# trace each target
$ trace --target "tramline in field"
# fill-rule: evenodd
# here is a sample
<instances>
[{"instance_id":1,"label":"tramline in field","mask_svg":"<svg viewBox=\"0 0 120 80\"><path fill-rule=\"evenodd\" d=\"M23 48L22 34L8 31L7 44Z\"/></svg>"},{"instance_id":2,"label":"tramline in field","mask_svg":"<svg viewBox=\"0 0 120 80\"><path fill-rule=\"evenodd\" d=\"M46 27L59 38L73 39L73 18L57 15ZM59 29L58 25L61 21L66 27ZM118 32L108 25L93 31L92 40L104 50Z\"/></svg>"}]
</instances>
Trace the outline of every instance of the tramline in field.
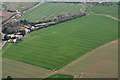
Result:
<instances>
[{"instance_id":1,"label":"tramline in field","mask_svg":"<svg viewBox=\"0 0 120 80\"><path fill-rule=\"evenodd\" d=\"M78 4L77 6L77 4L69 3L70 4L64 3L44 3L42 4L36 8L25 13L21 19L26 19L30 21L31 22L36 22L48 20L55 17L56 16L60 14L71 13L82 13L80 10L80 9L82 6Z\"/></svg>"},{"instance_id":2,"label":"tramline in field","mask_svg":"<svg viewBox=\"0 0 120 80\"><path fill-rule=\"evenodd\" d=\"M49 2L44 3L43 1L43 3L36 6L24 12L23 11L22 18L17 19L19 20L17 21L21 23L19 27L21 31L25 29L26 31L29 30L20 40L14 43L6 43L3 49L3 76L10 75L11 75L16 78L21 77L40 78L45 78L45 80L48 78L71 78L71 80L74 78L99 77L109 76L112 77L112 76L116 77L117 75L117 57L118 53L117 48L117 40L119 39L118 34L118 13L117 8L118 10L118 5L114 5L103 3L105 4L91 3L76 3L54 2ZM9 28L8 30L5 31L9 31ZM15 35L17 35L16 32ZM8 66L11 65L10 67Z\"/></svg>"},{"instance_id":3,"label":"tramline in field","mask_svg":"<svg viewBox=\"0 0 120 80\"><path fill-rule=\"evenodd\" d=\"M3 51L3 57L23 62L41 67L42 67L53 70L59 69L63 67L69 63L73 61L79 57L96 48L100 46L113 40L117 39L117 27L117 22L111 19L102 16L98 16L92 15L90 16L82 17L78 19L74 20L64 23L41 30L31 33L26 36L22 42L14 44L7 44L6 48Z\"/></svg>"}]
</instances>

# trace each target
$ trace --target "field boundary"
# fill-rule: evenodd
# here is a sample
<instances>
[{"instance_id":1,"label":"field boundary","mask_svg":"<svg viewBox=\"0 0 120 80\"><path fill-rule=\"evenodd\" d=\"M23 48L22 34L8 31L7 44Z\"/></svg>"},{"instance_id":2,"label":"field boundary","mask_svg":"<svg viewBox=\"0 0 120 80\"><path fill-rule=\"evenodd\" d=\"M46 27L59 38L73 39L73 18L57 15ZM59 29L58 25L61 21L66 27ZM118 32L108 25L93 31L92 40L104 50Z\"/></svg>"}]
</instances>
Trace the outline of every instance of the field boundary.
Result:
<instances>
[{"instance_id":1,"label":"field boundary","mask_svg":"<svg viewBox=\"0 0 120 80\"><path fill-rule=\"evenodd\" d=\"M109 46L111 44L118 42L118 40L114 40L114 41L109 42L95 49L94 49L91 51L87 53L81 57L80 56L81 59L80 60L84 59L85 57L89 56L89 53L93 52L97 49L103 48ZM76 64L77 63L79 58L69 64L65 66L72 65ZM74 63L75 64L73 64L73 63Z\"/></svg>"},{"instance_id":2,"label":"field boundary","mask_svg":"<svg viewBox=\"0 0 120 80\"><path fill-rule=\"evenodd\" d=\"M115 44L118 43L119 40L114 40L110 42L105 44L104 45L97 48L87 53L81 57L80 57L74 61L65 66L57 71L54 72L54 74L57 73L68 73L72 75L76 76L76 73L80 74L79 73L81 74L80 78L84 78L84 75L89 74L93 74L102 75L99 73L95 73L93 72L94 73L89 72L91 73L86 72L88 73L84 72L79 72L73 73L75 72L69 71L67 70L66 67L73 66L76 64L77 64L85 58L90 56L89 55L93 54L93 52L97 50L102 49L111 45L111 44ZM107 73L108 74L104 73L106 74L103 73L103 75L114 75L110 73L109 74Z\"/></svg>"}]
</instances>

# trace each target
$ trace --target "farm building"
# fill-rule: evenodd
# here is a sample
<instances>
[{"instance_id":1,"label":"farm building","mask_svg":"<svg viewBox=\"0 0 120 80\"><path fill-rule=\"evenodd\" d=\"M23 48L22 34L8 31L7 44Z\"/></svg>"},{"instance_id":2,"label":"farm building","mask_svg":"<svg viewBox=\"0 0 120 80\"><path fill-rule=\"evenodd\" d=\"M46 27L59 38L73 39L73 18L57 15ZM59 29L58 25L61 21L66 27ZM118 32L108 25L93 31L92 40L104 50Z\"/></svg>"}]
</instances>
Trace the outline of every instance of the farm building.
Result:
<instances>
[{"instance_id":1,"label":"farm building","mask_svg":"<svg viewBox=\"0 0 120 80\"><path fill-rule=\"evenodd\" d=\"M17 41L17 39L10 39L8 40L7 41L7 42L11 42L16 43Z\"/></svg>"}]
</instances>

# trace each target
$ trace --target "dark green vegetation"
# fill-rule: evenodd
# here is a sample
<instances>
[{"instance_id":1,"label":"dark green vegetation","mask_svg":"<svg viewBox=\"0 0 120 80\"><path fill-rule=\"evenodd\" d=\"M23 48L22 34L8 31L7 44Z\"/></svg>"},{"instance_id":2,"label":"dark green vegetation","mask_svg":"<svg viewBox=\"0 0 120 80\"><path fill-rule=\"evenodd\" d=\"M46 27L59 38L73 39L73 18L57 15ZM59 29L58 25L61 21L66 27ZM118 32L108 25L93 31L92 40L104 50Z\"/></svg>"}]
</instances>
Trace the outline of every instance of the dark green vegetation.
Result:
<instances>
[{"instance_id":1,"label":"dark green vegetation","mask_svg":"<svg viewBox=\"0 0 120 80\"><path fill-rule=\"evenodd\" d=\"M53 26L40 30L33 32L27 35L22 42L14 44L10 44L4 49L3 50L3 58L7 58L19 61L46 68L54 70L59 69L78 58L79 57L96 48L102 45L118 38L118 34L117 36L118 30L117 21L112 20L112 19L101 16L89 15L91 16L82 17L68 22Z\"/></svg>"},{"instance_id":2,"label":"dark green vegetation","mask_svg":"<svg viewBox=\"0 0 120 80\"><path fill-rule=\"evenodd\" d=\"M52 18L56 16L57 15L67 13L73 13L80 12L80 10L81 6L76 4L72 4L60 3L45 3L43 4L42 4L38 7L30 11L26 12L22 18L20 19L26 19L30 21L30 22L34 22L47 20Z\"/></svg>"},{"instance_id":3,"label":"dark green vegetation","mask_svg":"<svg viewBox=\"0 0 120 80\"><path fill-rule=\"evenodd\" d=\"M97 5L93 5L91 9L93 13L99 14L103 14L110 15L114 17L118 18L118 6L105 6Z\"/></svg>"},{"instance_id":4,"label":"dark green vegetation","mask_svg":"<svg viewBox=\"0 0 120 80\"><path fill-rule=\"evenodd\" d=\"M55 74L53 75L52 75L47 78L43 79L44 80L73 80L74 77L72 75L64 74Z\"/></svg>"}]
</instances>

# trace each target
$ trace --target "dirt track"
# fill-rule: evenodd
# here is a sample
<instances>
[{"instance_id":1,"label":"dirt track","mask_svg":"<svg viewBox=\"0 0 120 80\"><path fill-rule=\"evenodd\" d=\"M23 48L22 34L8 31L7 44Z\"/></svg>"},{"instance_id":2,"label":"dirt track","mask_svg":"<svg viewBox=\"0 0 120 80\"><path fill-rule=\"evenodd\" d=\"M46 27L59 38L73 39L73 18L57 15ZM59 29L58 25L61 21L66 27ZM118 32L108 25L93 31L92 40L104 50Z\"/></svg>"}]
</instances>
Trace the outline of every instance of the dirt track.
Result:
<instances>
[{"instance_id":1,"label":"dirt track","mask_svg":"<svg viewBox=\"0 0 120 80\"><path fill-rule=\"evenodd\" d=\"M114 17L110 15L104 14L94 14L96 15L100 15L110 18L115 20L120 21L119 19Z\"/></svg>"}]
</instances>

